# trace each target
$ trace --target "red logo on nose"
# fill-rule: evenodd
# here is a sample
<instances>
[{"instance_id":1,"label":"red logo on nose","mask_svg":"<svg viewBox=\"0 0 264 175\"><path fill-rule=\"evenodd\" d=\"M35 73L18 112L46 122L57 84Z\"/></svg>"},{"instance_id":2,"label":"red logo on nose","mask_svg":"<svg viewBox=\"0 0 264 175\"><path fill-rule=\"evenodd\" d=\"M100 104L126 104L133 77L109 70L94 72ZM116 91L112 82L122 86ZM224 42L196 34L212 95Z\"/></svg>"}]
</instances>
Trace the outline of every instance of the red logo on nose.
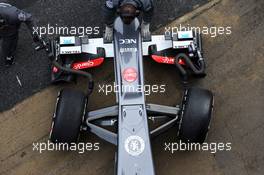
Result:
<instances>
[{"instance_id":1,"label":"red logo on nose","mask_svg":"<svg viewBox=\"0 0 264 175\"><path fill-rule=\"evenodd\" d=\"M128 82L131 83L135 81L137 79L138 75L138 74L135 68L126 68L123 72L123 79Z\"/></svg>"}]
</instances>

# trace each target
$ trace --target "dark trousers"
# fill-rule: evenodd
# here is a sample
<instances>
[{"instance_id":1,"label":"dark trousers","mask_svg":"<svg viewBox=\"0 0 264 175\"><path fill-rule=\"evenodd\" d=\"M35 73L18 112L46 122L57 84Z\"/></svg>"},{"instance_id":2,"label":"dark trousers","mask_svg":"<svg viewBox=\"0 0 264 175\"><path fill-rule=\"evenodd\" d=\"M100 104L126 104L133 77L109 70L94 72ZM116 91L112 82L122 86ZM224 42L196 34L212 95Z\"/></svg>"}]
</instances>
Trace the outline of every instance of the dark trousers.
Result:
<instances>
[{"instance_id":1,"label":"dark trousers","mask_svg":"<svg viewBox=\"0 0 264 175\"><path fill-rule=\"evenodd\" d=\"M115 8L108 8L105 4L102 9L103 20L104 22L107 26L112 26L116 17L116 13L117 9Z\"/></svg>"},{"instance_id":2,"label":"dark trousers","mask_svg":"<svg viewBox=\"0 0 264 175\"><path fill-rule=\"evenodd\" d=\"M15 56L16 48L17 48L18 38L18 33L14 33L16 34L13 34L9 36L2 36L2 37L0 36L1 41L2 39L2 44L1 48L2 52L2 57L4 58L8 57Z\"/></svg>"}]
</instances>

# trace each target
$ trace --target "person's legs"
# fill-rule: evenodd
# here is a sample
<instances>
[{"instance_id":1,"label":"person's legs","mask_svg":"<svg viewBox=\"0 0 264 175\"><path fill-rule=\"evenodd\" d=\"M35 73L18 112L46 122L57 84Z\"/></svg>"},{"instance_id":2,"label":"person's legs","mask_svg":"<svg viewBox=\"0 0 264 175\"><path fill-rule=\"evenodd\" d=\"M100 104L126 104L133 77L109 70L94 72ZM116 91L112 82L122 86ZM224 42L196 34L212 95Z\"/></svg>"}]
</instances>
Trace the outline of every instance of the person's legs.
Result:
<instances>
[{"instance_id":1,"label":"person's legs","mask_svg":"<svg viewBox=\"0 0 264 175\"><path fill-rule=\"evenodd\" d=\"M105 40L110 42L111 41L113 40L113 25L115 18L116 12L116 8L114 8L111 0L106 0L106 2L104 6L103 7L102 11L103 15L103 19L104 23L106 26L104 37Z\"/></svg>"},{"instance_id":2,"label":"person's legs","mask_svg":"<svg viewBox=\"0 0 264 175\"><path fill-rule=\"evenodd\" d=\"M142 35L144 39L149 39L151 37L150 26L151 21L154 13L154 8L152 8L148 11L143 12L143 19L142 23L141 28Z\"/></svg>"},{"instance_id":3,"label":"person's legs","mask_svg":"<svg viewBox=\"0 0 264 175\"><path fill-rule=\"evenodd\" d=\"M116 12L116 8L111 5L108 4L108 0L106 0L106 2L102 9L103 16L103 20L105 24L109 26L113 25L115 18Z\"/></svg>"},{"instance_id":4,"label":"person's legs","mask_svg":"<svg viewBox=\"0 0 264 175\"><path fill-rule=\"evenodd\" d=\"M147 11L144 11L143 14L143 21L146 23L151 23L153 15L154 15L154 7L153 7Z\"/></svg>"},{"instance_id":5,"label":"person's legs","mask_svg":"<svg viewBox=\"0 0 264 175\"><path fill-rule=\"evenodd\" d=\"M6 60L5 61L6 65L12 65L14 61L14 58L17 46L18 38L18 33L16 33L10 36L4 37L3 36L2 48L3 56Z\"/></svg>"}]
</instances>

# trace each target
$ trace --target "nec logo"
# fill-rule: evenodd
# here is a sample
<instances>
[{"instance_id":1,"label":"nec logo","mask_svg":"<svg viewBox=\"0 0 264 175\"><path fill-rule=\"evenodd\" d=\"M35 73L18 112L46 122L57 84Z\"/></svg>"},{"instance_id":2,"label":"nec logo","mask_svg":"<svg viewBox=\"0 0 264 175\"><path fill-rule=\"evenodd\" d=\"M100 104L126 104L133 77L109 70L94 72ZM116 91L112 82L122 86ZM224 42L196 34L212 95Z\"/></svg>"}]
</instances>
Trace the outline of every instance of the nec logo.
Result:
<instances>
[{"instance_id":1,"label":"nec logo","mask_svg":"<svg viewBox=\"0 0 264 175\"><path fill-rule=\"evenodd\" d=\"M126 44L136 44L137 42L137 40L135 39L120 39L119 42L121 45Z\"/></svg>"}]
</instances>

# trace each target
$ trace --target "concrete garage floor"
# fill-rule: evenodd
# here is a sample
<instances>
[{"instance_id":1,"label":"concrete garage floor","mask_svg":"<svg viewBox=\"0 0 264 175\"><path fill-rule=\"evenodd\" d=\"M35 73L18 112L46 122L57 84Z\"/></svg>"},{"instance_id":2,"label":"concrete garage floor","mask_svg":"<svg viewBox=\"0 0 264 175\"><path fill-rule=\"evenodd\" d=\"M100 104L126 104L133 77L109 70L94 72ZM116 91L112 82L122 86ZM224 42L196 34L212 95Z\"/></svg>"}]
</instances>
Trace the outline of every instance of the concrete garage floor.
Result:
<instances>
[{"instance_id":1,"label":"concrete garage floor","mask_svg":"<svg viewBox=\"0 0 264 175\"><path fill-rule=\"evenodd\" d=\"M173 154L164 151L164 142L176 142L176 133L173 129L152 141L154 155L157 175L173 175L177 174L188 175L192 174L199 175L213 174L220 175L261 175L264 171L264 126L263 110L264 100L263 92L264 88L264 72L263 68L264 62L263 58L264 52L263 30L264 24L264 2L259 0L221 0L218 4L207 10L191 18L187 23L197 26L232 26L232 34L212 38L208 36L204 36L204 50L208 66L206 78L192 83L196 86L207 88L213 91L215 95L215 110L208 142L232 142L232 150L219 152L212 154L208 152L178 152ZM22 102L9 111L1 113L0 122L0 174L6 175L17 174L52 174L76 174L111 175L114 171L113 166L115 147L98 139L92 135L81 137L84 142L100 142L100 150L79 154L75 152L45 152L41 154L32 150L32 142L45 142L47 138L56 95L59 87L51 86ZM157 82L167 85L166 94L153 94L147 98L148 102L162 104L174 105L180 102L181 88L176 71L173 67L161 65L145 60L146 84L153 84ZM113 76L108 70L114 68L109 60L101 68L93 72L99 84L113 82ZM114 103L114 93L107 97L95 92L90 99L89 109L94 109ZM177 26L177 21L169 26ZM82 82L79 87L83 87Z\"/></svg>"}]
</instances>

